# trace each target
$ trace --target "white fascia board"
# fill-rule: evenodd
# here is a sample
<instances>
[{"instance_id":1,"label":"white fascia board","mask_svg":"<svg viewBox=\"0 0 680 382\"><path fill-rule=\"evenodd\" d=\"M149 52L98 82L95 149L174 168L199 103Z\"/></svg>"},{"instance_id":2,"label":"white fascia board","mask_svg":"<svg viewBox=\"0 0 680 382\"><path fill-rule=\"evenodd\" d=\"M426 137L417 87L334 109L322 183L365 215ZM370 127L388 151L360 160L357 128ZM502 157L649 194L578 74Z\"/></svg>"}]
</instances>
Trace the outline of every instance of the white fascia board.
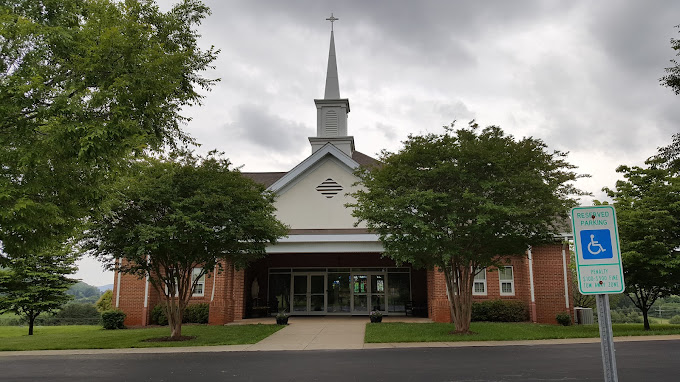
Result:
<instances>
[{"instance_id":1,"label":"white fascia board","mask_svg":"<svg viewBox=\"0 0 680 382\"><path fill-rule=\"evenodd\" d=\"M280 239L276 245L271 245L266 248L267 253L351 253L374 252L380 253L384 251L382 244L379 239L378 235L372 234L341 234L339 235L293 235Z\"/></svg>"},{"instance_id":2,"label":"white fascia board","mask_svg":"<svg viewBox=\"0 0 680 382\"><path fill-rule=\"evenodd\" d=\"M316 235L312 234L296 235L290 235L279 240L279 243L289 243L312 242L321 242L325 243L334 242L380 242L379 235L367 233L365 234L324 234Z\"/></svg>"},{"instance_id":3,"label":"white fascia board","mask_svg":"<svg viewBox=\"0 0 680 382\"><path fill-rule=\"evenodd\" d=\"M324 157L327 155L331 155L345 165L354 170L359 167L359 164L335 146L329 143L328 143L300 163L285 175L268 187L267 189L278 193L283 188L296 179L306 171L311 168Z\"/></svg>"}]
</instances>

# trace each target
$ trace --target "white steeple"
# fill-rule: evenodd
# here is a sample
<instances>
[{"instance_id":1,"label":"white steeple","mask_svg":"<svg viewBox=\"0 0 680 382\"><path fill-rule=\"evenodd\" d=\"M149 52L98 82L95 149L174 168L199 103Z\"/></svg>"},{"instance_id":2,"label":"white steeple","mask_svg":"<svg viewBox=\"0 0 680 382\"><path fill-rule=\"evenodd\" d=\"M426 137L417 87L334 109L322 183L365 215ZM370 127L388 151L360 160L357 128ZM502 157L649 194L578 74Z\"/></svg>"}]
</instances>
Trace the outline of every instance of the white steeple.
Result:
<instances>
[{"instance_id":1,"label":"white steeple","mask_svg":"<svg viewBox=\"0 0 680 382\"><path fill-rule=\"evenodd\" d=\"M333 31L331 31L330 45L326 79L325 92L324 99L340 99L339 86L337 67L335 50L334 37Z\"/></svg>"},{"instance_id":2,"label":"white steeple","mask_svg":"<svg viewBox=\"0 0 680 382\"><path fill-rule=\"evenodd\" d=\"M353 137L347 135L347 115L350 110L348 99L344 99L340 98L338 75L333 31L332 29L331 34L324 99L314 99L317 109L317 136L309 138L312 148L312 154L326 144L331 143L351 157L354 150L354 141ZM338 19L332 15L327 20L331 21L331 24Z\"/></svg>"}]
</instances>

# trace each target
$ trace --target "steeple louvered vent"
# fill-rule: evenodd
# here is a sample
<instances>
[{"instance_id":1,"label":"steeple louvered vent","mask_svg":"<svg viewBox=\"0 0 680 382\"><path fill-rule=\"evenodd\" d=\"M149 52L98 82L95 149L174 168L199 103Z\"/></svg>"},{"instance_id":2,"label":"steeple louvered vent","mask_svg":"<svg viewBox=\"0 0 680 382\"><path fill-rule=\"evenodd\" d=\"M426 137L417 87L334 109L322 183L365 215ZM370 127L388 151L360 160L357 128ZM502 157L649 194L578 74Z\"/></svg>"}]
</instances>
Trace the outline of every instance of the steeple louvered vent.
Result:
<instances>
[{"instance_id":1,"label":"steeple louvered vent","mask_svg":"<svg viewBox=\"0 0 680 382\"><path fill-rule=\"evenodd\" d=\"M315 189L327 198L331 198L333 197L343 190L343 187L331 178L328 178L318 186Z\"/></svg>"},{"instance_id":2,"label":"steeple louvered vent","mask_svg":"<svg viewBox=\"0 0 680 382\"><path fill-rule=\"evenodd\" d=\"M325 130L326 136L338 136L338 116L336 110L330 110L326 113L325 120Z\"/></svg>"}]
</instances>

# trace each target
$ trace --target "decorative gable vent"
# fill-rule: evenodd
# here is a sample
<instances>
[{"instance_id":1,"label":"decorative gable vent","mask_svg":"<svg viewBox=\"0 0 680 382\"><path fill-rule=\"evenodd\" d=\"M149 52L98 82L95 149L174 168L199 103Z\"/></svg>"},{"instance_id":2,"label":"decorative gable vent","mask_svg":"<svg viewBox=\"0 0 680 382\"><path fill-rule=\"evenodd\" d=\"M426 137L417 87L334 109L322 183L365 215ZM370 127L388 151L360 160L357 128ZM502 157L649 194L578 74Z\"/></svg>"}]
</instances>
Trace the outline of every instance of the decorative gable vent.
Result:
<instances>
[{"instance_id":1,"label":"decorative gable vent","mask_svg":"<svg viewBox=\"0 0 680 382\"><path fill-rule=\"evenodd\" d=\"M332 179L328 178L318 186L315 189L327 198L331 198L333 197L343 190L343 187Z\"/></svg>"}]
</instances>

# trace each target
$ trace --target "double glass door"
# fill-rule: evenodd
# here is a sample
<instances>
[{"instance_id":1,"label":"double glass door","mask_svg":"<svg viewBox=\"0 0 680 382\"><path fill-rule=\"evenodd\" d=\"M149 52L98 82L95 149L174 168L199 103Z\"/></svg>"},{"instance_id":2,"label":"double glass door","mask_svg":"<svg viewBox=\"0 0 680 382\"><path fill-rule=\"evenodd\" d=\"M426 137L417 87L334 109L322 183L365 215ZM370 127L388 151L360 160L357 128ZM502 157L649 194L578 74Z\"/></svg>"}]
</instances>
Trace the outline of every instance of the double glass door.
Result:
<instances>
[{"instance_id":1,"label":"double glass door","mask_svg":"<svg viewBox=\"0 0 680 382\"><path fill-rule=\"evenodd\" d=\"M325 273L294 273L293 278L292 314L325 314L326 310L326 295L325 291L326 279Z\"/></svg>"},{"instance_id":2,"label":"double glass door","mask_svg":"<svg viewBox=\"0 0 680 382\"><path fill-rule=\"evenodd\" d=\"M353 302L353 313L367 313L371 311L375 311L386 312L386 301L385 297L386 285L386 277L384 272L376 273L363 273L358 273L352 274Z\"/></svg>"}]
</instances>

